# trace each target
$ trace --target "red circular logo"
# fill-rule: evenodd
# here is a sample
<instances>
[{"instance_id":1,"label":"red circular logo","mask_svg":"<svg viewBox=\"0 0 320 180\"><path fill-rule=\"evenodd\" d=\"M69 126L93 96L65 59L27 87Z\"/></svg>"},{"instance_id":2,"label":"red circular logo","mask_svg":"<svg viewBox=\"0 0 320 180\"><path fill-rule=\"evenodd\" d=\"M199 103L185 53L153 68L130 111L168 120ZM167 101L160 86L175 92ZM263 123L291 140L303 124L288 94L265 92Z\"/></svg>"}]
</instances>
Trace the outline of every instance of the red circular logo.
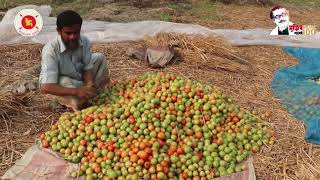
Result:
<instances>
[{"instance_id":1,"label":"red circular logo","mask_svg":"<svg viewBox=\"0 0 320 180\"><path fill-rule=\"evenodd\" d=\"M27 15L23 17L21 21L21 23L23 27L23 28L27 29L31 29L36 26L36 21L35 17L28 15Z\"/></svg>"}]
</instances>

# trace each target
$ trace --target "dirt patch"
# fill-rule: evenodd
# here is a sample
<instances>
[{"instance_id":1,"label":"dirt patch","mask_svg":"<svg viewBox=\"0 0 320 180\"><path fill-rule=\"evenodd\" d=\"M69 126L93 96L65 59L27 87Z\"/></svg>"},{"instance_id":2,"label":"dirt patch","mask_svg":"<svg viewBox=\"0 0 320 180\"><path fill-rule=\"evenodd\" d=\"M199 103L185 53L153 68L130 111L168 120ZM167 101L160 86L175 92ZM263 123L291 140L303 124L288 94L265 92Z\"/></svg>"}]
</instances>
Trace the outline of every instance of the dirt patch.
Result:
<instances>
[{"instance_id":1,"label":"dirt patch","mask_svg":"<svg viewBox=\"0 0 320 180\"><path fill-rule=\"evenodd\" d=\"M123 5L125 6L118 6L111 4L106 4L102 7L96 8L90 11L89 15L88 13L88 18L91 19L104 21L113 22L123 22L140 21L145 19L145 14L144 14L147 9L145 9L142 11L138 8L131 6Z\"/></svg>"},{"instance_id":2,"label":"dirt patch","mask_svg":"<svg viewBox=\"0 0 320 180\"><path fill-rule=\"evenodd\" d=\"M222 3L217 3L203 2L201 3L196 3L192 4L188 3L183 3L167 4L161 7L143 8L142 9L127 5L111 4L106 4L102 7L92 9L88 14L88 18L91 19L101 20L113 22L125 22L147 20L159 20L183 23L189 23L198 24L217 29L223 29L227 28L236 29L261 28L274 28L274 24L269 17L271 6L241 5L230 4L229 6ZM310 9L293 7L289 7L291 21L300 24L307 24L316 25L320 24L320 12L316 9Z\"/></svg>"},{"instance_id":3,"label":"dirt patch","mask_svg":"<svg viewBox=\"0 0 320 180\"><path fill-rule=\"evenodd\" d=\"M240 25L244 28L268 28L273 27L275 26L269 17L270 10L271 8L264 7L248 6L243 7L243 5L241 8L234 6L224 6L225 9L220 12L229 12L226 14L222 14L226 16L228 15L231 19L231 22L233 22ZM315 10L307 11L305 9L293 8L289 8L290 14L290 18L292 22L303 24L319 24L320 20L320 12ZM310 16L311 14L317 17L311 19Z\"/></svg>"},{"instance_id":4,"label":"dirt patch","mask_svg":"<svg viewBox=\"0 0 320 180\"><path fill-rule=\"evenodd\" d=\"M261 7L253 5L248 5L244 6L234 5L235 4L228 5L218 4L216 8L217 16L222 17L223 20L217 21L199 21L196 23L212 28L219 28L223 29L227 28L236 29L262 28L274 28L275 26L269 17L269 14L272 7ZM320 24L320 11L316 10L312 10L302 9L294 7L289 7L290 15L290 20L295 23L302 24L311 24L316 25ZM313 18L310 18L311 14Z\"/></svg>"}]
</instances>

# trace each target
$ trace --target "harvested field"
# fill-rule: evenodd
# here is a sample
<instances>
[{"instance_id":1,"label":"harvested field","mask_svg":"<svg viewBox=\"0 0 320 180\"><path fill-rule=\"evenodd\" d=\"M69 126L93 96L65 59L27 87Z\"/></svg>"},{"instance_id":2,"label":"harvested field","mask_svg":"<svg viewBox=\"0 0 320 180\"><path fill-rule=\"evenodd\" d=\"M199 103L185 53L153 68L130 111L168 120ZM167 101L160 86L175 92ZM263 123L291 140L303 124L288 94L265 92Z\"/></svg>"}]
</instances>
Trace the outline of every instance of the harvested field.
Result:
<instances>
[{"instance_id":1,"label":"harvested field","mask_svg":"<svg viewBox=\"0 0 320 180\"><path fill-rule=\"evenodd\" d=\"M233 47L220 38L207 38L197 37L190 39L184 36L169 35L167 36L159 36L156 40L152 38L146 39L148 44L159 40L179 45L176 49L178 55L169 67L159 70L148 68L143 62L127 57L125 53L128 47L134 47L144 46L145 42L129 42L115 43L93 44L93 52L103 52L107 57L111 79L118 80L152 71L162 71L175 73L181 76L207 83L211 83L222 88L226 94L235 99L243 107L271 117L265 119L275 132L276 144L269 146L264 146L260 153L254 155L254 165L258 179L320 179L320 150L319 146L306 143L304 139L304 127L303 123L290 116L281 106L278 100L274 98L270 86L274 72L279 68L294 65L297 61L293 58L283 53L281 48L267 46ZM0 171L1 175L34 143L41 133L47 130L54 123L61 112L52 112L48 107L48 102L45 96L36 91L22 96L12 96L3 92L0 96L0 118L1 124L0 132L1 136L0 151ZM11 46L1 45L0 50L0 72L1 78L0 83L2 87L20 79L24 77L23 70L40 63L40 52L43 45L23 45Z\"/></svg>"}]
</instances>

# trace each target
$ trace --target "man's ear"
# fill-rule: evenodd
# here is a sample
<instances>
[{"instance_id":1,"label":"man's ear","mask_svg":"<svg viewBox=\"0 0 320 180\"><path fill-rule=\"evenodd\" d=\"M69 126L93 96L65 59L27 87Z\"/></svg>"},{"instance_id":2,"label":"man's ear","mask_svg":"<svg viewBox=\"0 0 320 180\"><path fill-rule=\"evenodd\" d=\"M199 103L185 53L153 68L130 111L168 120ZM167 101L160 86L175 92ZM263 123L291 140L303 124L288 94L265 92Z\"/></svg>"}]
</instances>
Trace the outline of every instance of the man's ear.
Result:
<instances>
[{"instance_id":1,"label":"man's ear","mask_svg":"<svg viewBox=\"0 0 320 180\"><path fill-rule=\"evenodd\" d=\"M275 18L273 17L273 13L272 11L272 16L271 20L275 23Z\"/></svg>"},{"instance_id":2,"label":"man's ear","mask_svg":"<svg viewBox=\"0 0 320 180\"><path fill-rule=\"evenodd\" d=\"M57 27L56 29L59 35L63 34L62 33L62 30Z\"/></svg>"}]
</instances>

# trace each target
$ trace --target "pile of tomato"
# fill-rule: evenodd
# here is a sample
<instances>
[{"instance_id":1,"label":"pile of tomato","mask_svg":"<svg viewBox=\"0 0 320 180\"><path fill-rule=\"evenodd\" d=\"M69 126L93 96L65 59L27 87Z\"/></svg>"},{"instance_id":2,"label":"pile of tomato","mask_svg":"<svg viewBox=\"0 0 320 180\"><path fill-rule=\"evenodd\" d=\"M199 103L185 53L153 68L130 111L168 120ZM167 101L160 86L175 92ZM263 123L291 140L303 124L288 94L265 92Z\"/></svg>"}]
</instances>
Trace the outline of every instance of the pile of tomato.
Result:
<instances>
[{"instance_id":1,"label":"pile of tomato","mask_svg":"<svg viewBox=\"0 0 320 180\"><path fill-rule=\"evenodd\" d=\"M80 171L71 173L73 177L85 175L87 179L211 179L215 177L228 175L245 170L247 166L243 163L251 153L259 152L263 144L274 144L274 138L270 129L254 114L239 107L218 88L214 86L207 85L171 74L163 73L149 73L137 78L113 83L112 87L94 98L94 106L75 112L65 112L59 119L46 133L41 136L42 145L60 153L68 161L81 164Z\"/></svg>"}]
</instances>

